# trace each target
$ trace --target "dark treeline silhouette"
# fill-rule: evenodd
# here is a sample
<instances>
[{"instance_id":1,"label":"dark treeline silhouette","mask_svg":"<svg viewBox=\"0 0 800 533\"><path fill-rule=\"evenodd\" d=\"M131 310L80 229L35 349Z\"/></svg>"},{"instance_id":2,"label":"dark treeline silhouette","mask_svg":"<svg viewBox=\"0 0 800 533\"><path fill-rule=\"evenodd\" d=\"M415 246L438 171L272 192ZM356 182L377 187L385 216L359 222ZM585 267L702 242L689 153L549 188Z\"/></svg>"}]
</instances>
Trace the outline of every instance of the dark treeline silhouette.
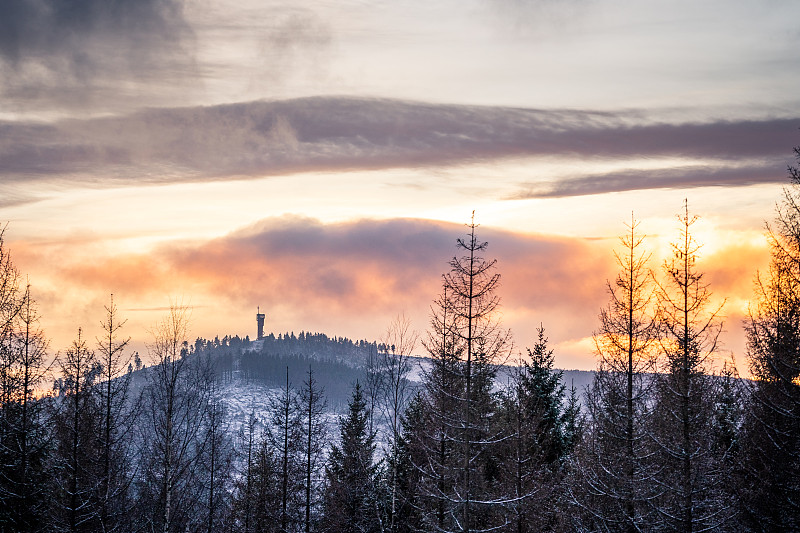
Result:
<instances>
[{"instance_id":1,"label":"dark treeline silhouette","mask_svg":"<svg viewBox=\"0 0 800 533\"><path fill-rule=\"evenodd\" d=\"M354 366L363 366L365 355L370 348L375 349L376 343L363 340L354 341L344 337L330 337L323 333L300 332L297 336L292 332L276 335L271 333L262 339L262 352L278 355L288 355L300 353L307 354L319 359L332 359L347 363Z\"/></svg>"},{"instance_id":2,"label":"dark treeline silhouette","mask_svg":"<svg viewBox=\"0 0 800 533\"><path fill-rule=\"evenodd\" d=\"M130 350L113 296L108 302L98 337L78 328L74 341L51 362L35 303L0 234L0 532L22 531L263 532L477 532L594 531L601 532L800 531L800 170L790 167L791 183L769 229L770 269L757 275L755 300L745 327L750 380L741 378L719 347L723 307L706 281L688 202L681 209L669 259L652 266L646 239L633 216L614 253L620 270L607 284L608 302L601 310L594 337L598 366L583 398L554 366L555 354L542 324L533 346L520 350L499 322L499 270L472 220L443 276L440 294L433 301L427 333L418 337L403 316L391 323L379 343L302 332L272 335L257 341L235 337L187 340L187 310L176 304L154 329L146 364ZM265 407L234 427L226 406L236 381L264 383ZM428 355L419 385L409 380L418 340ZM46 381L52 371L57 377L52 388Z\"/></svg>"},{"instance_id":3,"label":"dark treeline silhouette","mask_svg":"<svg viewBox=\"0 0 800 533\"><path fill-rule=\"evenodd\" d=\"M298 335L291 333L275 335L270 333L260 341L227 336L210 340L199 338L189 348L191 354L197 354L210 359L218 379L225 383L236 379L263 384L269 387L277 388L283 386L286 368L292 383L301 383L311 365L316 375L315 379L320 387L325 390L331 407L345 407L355 381L366 382L366 365L370 353L375 354L384 348L382 344L365 340L355 341L342 337L329 337L325 334L302 332Z\"/></svg>"}]
</instances>

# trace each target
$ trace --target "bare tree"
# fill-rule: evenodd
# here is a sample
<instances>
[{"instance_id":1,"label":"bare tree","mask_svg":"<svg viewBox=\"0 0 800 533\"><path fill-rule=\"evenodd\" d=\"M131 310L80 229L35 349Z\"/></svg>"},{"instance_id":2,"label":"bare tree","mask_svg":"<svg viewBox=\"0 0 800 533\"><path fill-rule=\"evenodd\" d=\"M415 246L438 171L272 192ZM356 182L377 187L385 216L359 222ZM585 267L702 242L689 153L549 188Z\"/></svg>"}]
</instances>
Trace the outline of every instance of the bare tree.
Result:
<instances>
[{"instance_id":1,"label":"bare tree","mask_svg":"<svg viewBox=\"0 0 800 533\"><path fill-rule=\"evenodd\" d=\"M0 406L9 405L16 393L17 383L14 368L17 361L17 352L15 348L15 328L18 316L25 303L24 296L20 289L20 276L11 258L11 253L4 241L5 225L0 230ZM4 428L6 411L2 410L0 414L4 417L2 423Z\"/></svg>"},{"instance_id":2,"label":"bare tree","mask_svg":"<svg viewBox=\"0 0 800 533\"><path fill-rule=\"evenodd\" d=\"M154 364L148 370L148 382L143 392L142 402L145 420L141 427L144 432L142 439L142 479L139 486L142 518L150 522L148 529L159 529L165 533L182 530L197 522L197 513L193 511L201 491L197 478L197 463L204 446L201 430L208 408L210 373L188 350L188 308L173 303L167 315L153 330L153 343L148 347Z\"/></svg>"},{"instance_id":3,"label":"bare tree","mask_svg":"<svg viewBox=\"0 0 800 533\"><path fill-rule=\"evenodd\" d=\"M364 369L365 373L364 386L362 389L366 397L368 413L368 428L371 433L375 431L375 417L381 413L378 407L381 400L383 385L383 379L380 352L383 347L371 343L367 345L367 357L366 364Z\"/></svg>"},{"instance_id":4,"label":"bare tree","mask_svg":"<svg viewBox=\"0 0 800 533\"><path fill-rule=\"evenodd\" d=\"M379 353L382 397L381 405L383 414L389 425L389 453L391 457L389 463L389 486L390 496L389 531L396 531L397 489L398 444L401 428L401 418L409 399L409 382L407 378L411 370L411 357L419 340L419 334L411 329L411 321L404 314L396 317L390 324L381 343L384 349Z\"/></svg>"},{"instance_id":5,"label":"bare tree","mask_svg":"<svg viewBox=\"0 0 800 533\"><path fill-rule=\"evenodd\" d=\"M37 390L51 366L46 362L47 341L39 327L37 307L31 296L30 284L21 289L21 277L12 260L10 251L4 240L6 225L0 228L0 529L31 531L44 527L49 503L49 476L46 467L52 433L48 430L44 407L45 401L36 398Z\"/></svg>"},{"instance_id":6,"label":"bare tree","mask_svg":"<svg viewBox=\"0 0 800 533\"><path fill-rule=\"evenodd\" d=\"M103 335L97 338L97 359L100 366L103 383L99 384L98 391L103 412L101 434L102 471L101 478L101 522L103 531L112 531L125 527L122 519L128 505L127 499L130 480L128 474L128 456L127 443L123 436L130 427L133 412L129 408L128 398L130 379L129 368L133 355L125 352L131 337L120 338L120 331L127 321L119 319L118 312L112 293L109 303L105 308L105 320L101 323Z\"/></svg>"}]
</instances>

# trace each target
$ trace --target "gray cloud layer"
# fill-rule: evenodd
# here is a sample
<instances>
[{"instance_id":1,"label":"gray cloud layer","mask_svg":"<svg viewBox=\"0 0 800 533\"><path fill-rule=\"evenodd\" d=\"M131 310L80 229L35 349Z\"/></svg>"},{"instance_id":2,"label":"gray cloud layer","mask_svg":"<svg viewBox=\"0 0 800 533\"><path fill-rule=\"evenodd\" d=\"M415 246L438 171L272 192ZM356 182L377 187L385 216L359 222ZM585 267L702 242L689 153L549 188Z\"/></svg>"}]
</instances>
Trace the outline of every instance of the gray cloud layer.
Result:
<instances>
[{"instance_id":1,"label":"gray cloud layer","mask_svg":"<svg viewBox=\"0 0 800 533\"><path fill-rule=\"evenodd\" d=\"M89 101L99 93L115 93L118 100L122 95L121 88L132 81L147 83L167 79L174 80L184 76L193 63L191 49L192 32L183 17L183 0L8 0L0 5L0 94L18 105L29 103L62 105L82 100Z\"/></svg>"},{"instance_id":2,"label":"gray cloud layer","mask_svg":"<svg viewBox=\"0 0 800 533\"><path fill-rule=\"evenodd\" d=\"M777 166L771 161L765 161L760 165L753 165L712 167L692 166L673 168L646 170L635 169L584 176L579 178L567 179L550 184L526 184L519 193L513 196L517 199L530 198L553 198L653 189L684 189L697 187L720 186L732 187L786 181L785 167Z\"/></svg>"},{"instance_id":3,"label":"gray cloud layer","mask_svg":"<svg viewBox=\"0 0 800 533\"><path fill-rule=\"evenodd\" d=\"M67 59L71 67L78 68L85 59L90 59L90 52L86 48L95 37L137 46L124 52L137 52L139 47L149 50L166 42L174 42L180 36L182 2L178 0L138 0L134 2L127 0L11 0L3 3L0 13L0 56L14 66L31 59L62 57Z\"/></svg>"},{"instance_id":4,"label":"gray cloud layer","mask_svg":"<svg viewBox=\"0 0 800 533\"><path fill-rule=\"evenodd\" d=\"M521 196L565 196L642 188L685 187L717 185L736 186L782 180L789 148L796 143L799 118L677 124L651 123L633 113L612 114L569 110L554 111L413 103L393 100L320 97L272 102L254 102L212 107L153 109L121 117L63 121L52 124L0 122L0 175L6 184L42 179L96 180L100 186L223 179L232 176L265 176L306 171L389 168L455 164L523 156L553 156L580 159L608 159L678 157L721 162L710 167L641 171L579 177L544 190L525 184Z\"/></svg>"}]
</instances>

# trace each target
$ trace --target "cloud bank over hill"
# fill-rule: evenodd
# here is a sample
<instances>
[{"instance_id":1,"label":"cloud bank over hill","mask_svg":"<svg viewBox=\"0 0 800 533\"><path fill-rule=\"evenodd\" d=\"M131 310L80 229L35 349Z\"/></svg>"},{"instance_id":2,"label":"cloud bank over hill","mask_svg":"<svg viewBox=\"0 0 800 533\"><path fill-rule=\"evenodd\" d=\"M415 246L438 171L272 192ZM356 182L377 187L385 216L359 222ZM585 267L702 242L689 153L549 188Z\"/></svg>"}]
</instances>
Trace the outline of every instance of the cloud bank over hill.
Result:
<instances>
[{"instance_id":1,"label":"cloud bank over hill","mask_svg":"<svg viewBox=\"0 0 800 533\"><path fill-rule=\"evenodd\" d=\"M101 302L110 290L130 308L165 299L167 295L190 295L199 326L206 331L244 336L252 319L250 311L260 306L268 312L268 330L345 331L350 337L369 337L371 331L382 331L397 314L406 312L420 331L427 328L430 305L441 290L441 275L449 270L448 261L458 252L454 242L467 231L464 225L416 219L362 220L328 224L306 217L288 216L265 219L254 225L208 241L191 243L173 242L143 254L97 256L90 262L62 247L19 250L21 263L50 264L54 287L45 296L48 309L67 310L74 301L57 289L61 286L73 287L86 303ZM485 256L498 259L497 270L501 275L502 323L515 332L521 349L542 322L558 345L562 366L591 368L591 343L585 339L596 328L599 309L607 303L606 282L617 275L613 255L614 242L520 233L480 227L477 236L490 244ZM726 311L737 330L742 311L738 306L752 280L752 268L764 254L760 247L736 242L704 256L704 268L718 298L733 296L733 303ZM731 255L748 259L748 266L730 263ZM70 325L80 310L63 316ZM650 265L658 273L659 264Z\"/></svg>"}]
</instances>

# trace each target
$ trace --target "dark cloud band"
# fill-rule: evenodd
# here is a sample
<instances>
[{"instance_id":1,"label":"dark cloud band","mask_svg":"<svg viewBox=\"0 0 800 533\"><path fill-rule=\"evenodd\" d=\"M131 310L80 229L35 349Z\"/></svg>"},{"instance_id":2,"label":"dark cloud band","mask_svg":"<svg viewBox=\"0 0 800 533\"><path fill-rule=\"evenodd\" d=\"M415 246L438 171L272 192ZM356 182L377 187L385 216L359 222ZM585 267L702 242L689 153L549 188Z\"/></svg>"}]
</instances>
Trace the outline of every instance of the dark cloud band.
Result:
<instances>
[{"instance_id":1,"label":"dark cloud band","mask_svg":"<svg viewBox=\"0 0 800 533\"><path fill-rule=\"evenodd\" d=\"M552 189L521 195L557 196L664 186L743 185L781 179L789 147L796 143L799 118L676 124L654 123L634 113L603 113L569 110L544 110L425 104L393 100L319 97L275 102L253 102L224 106L149 110L122 117L65 121L50 125L11 123L0 124L0 175L6 183L58 177L98 181L98 186L225 179L231 176L264 176L301 172L447 165L515 157L567 157L581 159L624 159L668 157L710 161L709 165L694 169L687 176L672 168L655 172L627 171L610 175L592 175L555 185Z\"/></svg>"},{"instance_id":2,"label":"dark cloud band","mask_svg":"<svg viewBox=\"0 0 800 533\"><path fill-rule=\"evenodd\" d=\"M59 64L76 72L84 71L102 50L106 52L115 45L122 47L128 58L141 59L141 53L157 49L162 52L176 42L187 28L182 18L182 0L8 0L0 5L0 59L16 67L28 61L43 62L54 68ZM101 41L110 46L94 48Z\"/></svg>"},{"instance_id":3,"label":"dark cloud band","mask_svg":"<svg viewBox=\"0 0 800 533\"><path fill-rule=\"evenodd\" d=\"M766 183L777 183L786 182L786 170L770 160L759 164L729 167L725 166L715 167L690 166L686 167L647 170L635 169L598 174L563 180L551 183L531 183L523 185L520 192L512 197L516 199L533 198L556 198L639 190L662 189L684 189L700 187L738 187Z\"/></svg>"}]
</instances>

